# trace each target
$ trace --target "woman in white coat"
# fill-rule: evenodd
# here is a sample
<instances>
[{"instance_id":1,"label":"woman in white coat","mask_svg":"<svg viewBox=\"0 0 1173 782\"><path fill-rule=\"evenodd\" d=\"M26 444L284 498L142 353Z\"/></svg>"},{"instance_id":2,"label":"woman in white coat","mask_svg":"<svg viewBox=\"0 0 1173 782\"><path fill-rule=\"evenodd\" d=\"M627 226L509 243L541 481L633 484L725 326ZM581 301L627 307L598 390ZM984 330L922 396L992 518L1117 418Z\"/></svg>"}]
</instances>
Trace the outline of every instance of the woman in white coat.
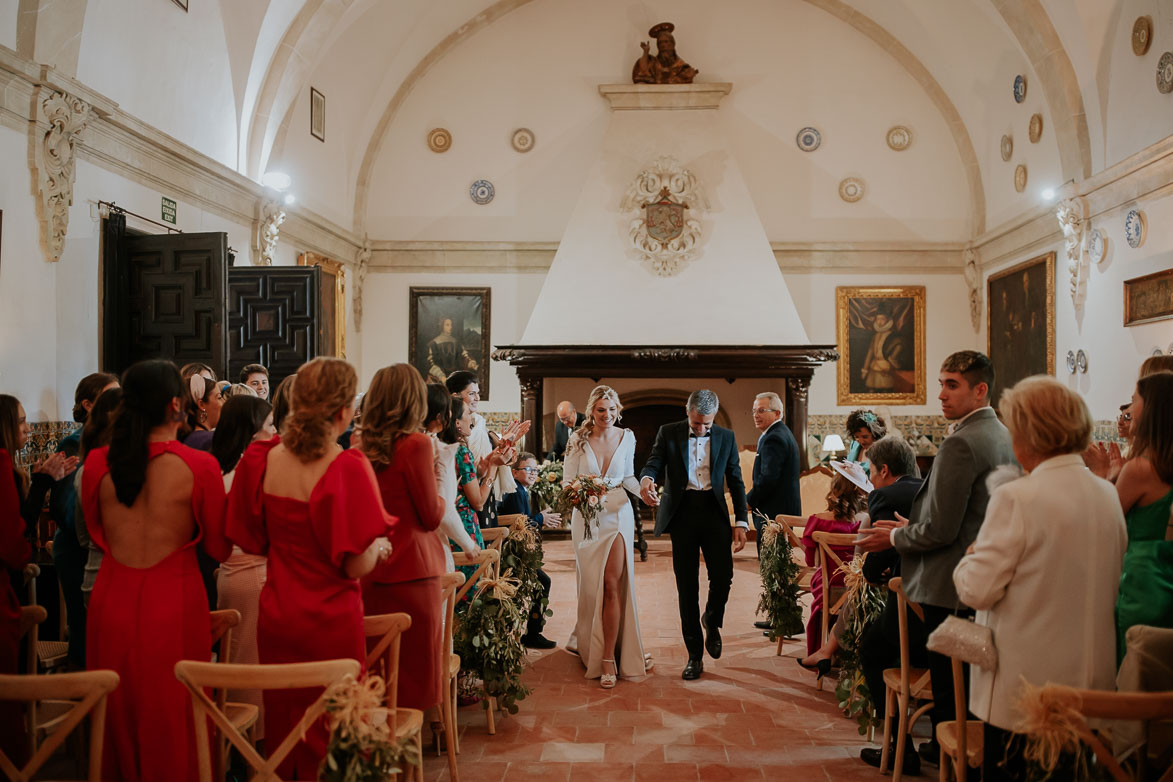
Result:
<instances>
[{"instance_id":1,"label":"woman in white coat","mask_svg":"<svg viewBox=\"0 0 1173 782\"><path fill-rule=\"evenodd\" d=\"M1022 740L1011 740L1022 716L1015 706L1024 680L1037 687L1049 682L1078 688L1113 689L1116 670L1114 607L1128 533L1113 485L1089 472L1079 455L1089 446L1093 422L1082 397L1052 377L1035 375L1003 393L998 412L1011 433L1015 455L1027 474L993 490L983 525L974 544L955 569L954 579L961 601L977 610L976 622L991 629L998 659L994 670L972 667L969 709L986 724L984 777L986 781L1023 778Z\"/></svg>"}]
</instances>

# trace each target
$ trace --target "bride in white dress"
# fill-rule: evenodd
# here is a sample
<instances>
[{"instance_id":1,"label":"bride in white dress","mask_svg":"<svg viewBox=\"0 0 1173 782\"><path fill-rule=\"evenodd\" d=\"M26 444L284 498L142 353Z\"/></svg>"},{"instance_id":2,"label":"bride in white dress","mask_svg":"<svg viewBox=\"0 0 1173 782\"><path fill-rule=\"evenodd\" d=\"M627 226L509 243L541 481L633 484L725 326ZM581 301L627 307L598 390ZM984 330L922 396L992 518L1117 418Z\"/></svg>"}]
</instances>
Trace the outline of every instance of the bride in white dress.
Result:
<instances>
[{"instance_id":1,"label":"bride in white dress","mask_svg":"<svg viewBox=\"0 0 1173 782\"><path fill-rule=\"evenodd\" d=\"M591 392L586 408L587 420L568 439L564 465L564 485L581 475L600 475L611 488L604 500L603 508L592 526L592 536L586 539L582 515L575 509L572 518L572 536L577 564L578 605L577 622L567 648L577 650L586 668L585 678L599 678L604 689L614 687L617 675L625 677L643 676L651 667L651 658L645 658L639 628L633 577L634 514L627 493L639 497L639 485L634 475L635 438L631 431L616 426L621 408L616 392L608 386L598 386Z\"/></svg>"}]
</instances>

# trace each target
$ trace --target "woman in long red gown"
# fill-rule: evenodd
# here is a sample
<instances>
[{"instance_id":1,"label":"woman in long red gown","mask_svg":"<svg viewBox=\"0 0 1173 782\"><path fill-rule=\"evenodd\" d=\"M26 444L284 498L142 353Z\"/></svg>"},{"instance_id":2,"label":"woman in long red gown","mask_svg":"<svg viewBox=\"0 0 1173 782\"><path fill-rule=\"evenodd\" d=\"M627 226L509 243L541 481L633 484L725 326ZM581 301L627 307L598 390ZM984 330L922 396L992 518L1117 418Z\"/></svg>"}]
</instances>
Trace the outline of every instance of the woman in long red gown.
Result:
<instances>
[{"instance_id":1,"label":"woman in long red gown","mask_svg":"<svg viewBox=\"0 0 1173 782\"><path fill-rule=\"evenodd\" d=\"M826 511L810 516L803 531L801 541L808 565L814 565L818 546L813 537L814 532L851 533L858 531L861 521L857 516L866 509L866 496L854 483L836 471L826 498L828 506ZM813 654L822 645L821 630L822 611L825 601L821 570L816 570L811 579L812 609L807 625L808 655ZM846 564L854 557L854 546L831 546L837 556ZM832 587L843 587L845 576L833 566L830 578Z\"/></svg>"},{"instance_id":2,"label":"woman in long red gown","mask_svg":"<svg viewBox=\"0 0 1173 782\"><path fill-rule=\"evenodd\" d=\"M259 598L258 649L260 663L288 663L345 658L365 660L362 598L358 580L392 552L387 537L393 521L384 511L372 467L361 450L341 450L336 441L352 421L357 376L353 367L340 359L318 358L300 367L292 392L290 412L283 422L281 437L252 444L239 461L229 500L228 535L245 553L268 556L267 580ZM281 743L321 690L267 690L264 694L266 742ZM317 723L278 768L281 779L316 779L329 740L323 723Z\"/></svg>"},{"instance_id":3,"label":"woman in long red gown","mask_svg":"<svg viewBox=\"0 0 1173 782\"><path fill-rule=\"evenodd\" d=\"M443 545L436 533L445 510L437 489L432 442L421 430L427 410L426 387L420 373L408 363L378 369L362 402L362 448L375 467L385 509L398 519L392 535L393 554L363 580L363 598L366 615L408 612L413 624L403 635L399 674L398 705L427 711L441 702L439 652L443 637L440 577L447 571Z\"/></svg>"},{"instance_id":4,"label":"woman in long red gown","mask_svg":"<svg viewBox=\"0 0 1173 782\"><path fill-rule=\"evenodd\" d=\"M191 708L187 691L173 673L179 659L207 660L211 657L209 607L196 555L197 544L216 560L227 558L231 548L223 533L224 489L215 458L182 445L175 439L182 419L183 390L178 369L169 361L155 360L136 363L123 376L123 394L108 446L90 451L83 472L81 500L92 540L104 553L88 609L87 664L92 669L112 669L121 676L120 685L108 698L103 777L128 782L197 779L197 765Z\"/></svg>"},{"instance_id":5,"label":"woman in long red gown","mask_svg":"<svg viewBox=\"0 0 1173 782\"><path fill-rule=\"evenodd\" d=\"M0 674L15 674L19 673L20 604L9 578L9 571L20 572L31 559L31 547L24 535L25 524L20 514L20 496L16 483L13 463L8 451L0 447ZM15 702L0 702L0 749L20 766L27 757L27 741L22 704Z\"/></svg>"}]
</instances>

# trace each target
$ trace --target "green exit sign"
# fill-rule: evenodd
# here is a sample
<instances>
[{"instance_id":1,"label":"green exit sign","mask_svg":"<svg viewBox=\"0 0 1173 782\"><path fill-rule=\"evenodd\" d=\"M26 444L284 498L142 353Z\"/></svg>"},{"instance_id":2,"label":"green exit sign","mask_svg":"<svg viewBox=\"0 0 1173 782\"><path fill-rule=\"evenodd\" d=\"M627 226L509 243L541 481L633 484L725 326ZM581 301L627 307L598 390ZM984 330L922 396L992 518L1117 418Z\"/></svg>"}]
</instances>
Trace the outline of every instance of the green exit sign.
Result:
<instances>
[{"instance_id":1,"label":"green exit sign","mask_svg":"<svg viewBox=\"0 0 1173 782\"><path fill-rule=\"evenodd\" d=\"M166 197L162 197L162 203L161 208L162 220L172 224L176 224L177 202Z\"/></svg>"}]
</instances>

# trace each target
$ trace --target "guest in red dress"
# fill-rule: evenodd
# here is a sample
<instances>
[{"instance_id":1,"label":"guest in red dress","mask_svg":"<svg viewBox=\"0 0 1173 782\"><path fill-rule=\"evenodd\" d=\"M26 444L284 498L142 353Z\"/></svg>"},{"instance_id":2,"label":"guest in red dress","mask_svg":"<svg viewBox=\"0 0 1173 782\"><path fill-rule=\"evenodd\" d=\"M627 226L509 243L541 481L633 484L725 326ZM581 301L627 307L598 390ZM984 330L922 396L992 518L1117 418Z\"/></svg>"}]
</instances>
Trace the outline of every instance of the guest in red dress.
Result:
<instances>
[{"instance_id":1,"label":"guest in red dress","mask_svg":"<svg viewBox=\"0 0 1173 782\"><path fill-rule=\"evenodd\" d=\"M398 364L377 370L363 401L361 429L362 448L374 466L386 511L399 519L390 538L394 553L363 580L363 597L366 615L408 612L413 624L403 635L399 674L398 705L423 710L437 706L441 700L439 652L443 636L440 577L447 570L442 543L436 533L445 510L437 488L432 440L421 432L427 410L427 390L421 374L410 364Z\"/></svg>"},{"instance_id":2,"label":"guest in red dress","mask_svg":"<svg viewBox=\"0 0 1173 782\"><path fill-rule=\"evenodd\" d=\"M0 674L19 674L20 604L9 578L9 570L18 573L30 562L31 547L24 535L25 525L20 514L20 496L16 483L13 463L7 449L0 447ZM27 758L27 740L22 703L0 701L0 749L20 767Z\"/></svg>"},{"instance_id":3,"label":"guest in red dress","mask_svg":"<svg viewBox=\"0 0 1173 782\"><path fill-rule=\"evenodd\" d=\"M809 518L803 532L801 540L808 566L813 566L816 561L817 544L812 537L814 532L847 533L856 533L862 520L856 517L866 508L866 496L854 483L836 471L827 498L828 509ZM821 630L821 614L824 604L824 593L821 569L814 572L811 582L812 608L806 631L808 655L812 654L822 645ZM837 556L846 564L854 557L854 546L831 546ZM837 565L831 575L831 587L844 586L844 575L837 571Z\"/></svg>"},{"instance_id":4,"label":"guest in red dress","mask_svg":"<svg viewBox=\"0 0 1173 782\"><path fill-rule=\"evenodd\" d=\"M123 376L123 392L108 447L96 448L87 455L80 496L89 533L104 554L88 609L87 664L92 669L113 669L122 681L108 699L103 777L131 782L198 778L192 714L187 691L173 673L179 659L210 659L209 607L196 556L197 543L215 560L224 560L231 551L223 532L224 489L215 458L182 445L175 439L183 417L183 389L178 369L169 361L155 360L134 364Z\"/></svg>"},{"instance_id":5,"label":"guest in red dress","mask_svg":"<svg viewBox=\"0 0 1173 782\"><path fill-rule=\"evenodd\" d=\"M362 598L358 580L392 552L387 539L394 520L384 512L375 475L367 458L360 450L341 450L336 441L352 419L357 378L354 368L339 358L318 358L300 367L292 390L291 408L282 425L282 436L250 445L238 464L229 500L228 535L245 553L268 556L267 580L259 598L258 651L260 663L290 663L345 658L365 660ZM310 689L264 691L266 741L281 743L320 692ZM278 769L281 779L316 779L329 740L323 722L313 726Z\"/></svg>"}]
</instances>

